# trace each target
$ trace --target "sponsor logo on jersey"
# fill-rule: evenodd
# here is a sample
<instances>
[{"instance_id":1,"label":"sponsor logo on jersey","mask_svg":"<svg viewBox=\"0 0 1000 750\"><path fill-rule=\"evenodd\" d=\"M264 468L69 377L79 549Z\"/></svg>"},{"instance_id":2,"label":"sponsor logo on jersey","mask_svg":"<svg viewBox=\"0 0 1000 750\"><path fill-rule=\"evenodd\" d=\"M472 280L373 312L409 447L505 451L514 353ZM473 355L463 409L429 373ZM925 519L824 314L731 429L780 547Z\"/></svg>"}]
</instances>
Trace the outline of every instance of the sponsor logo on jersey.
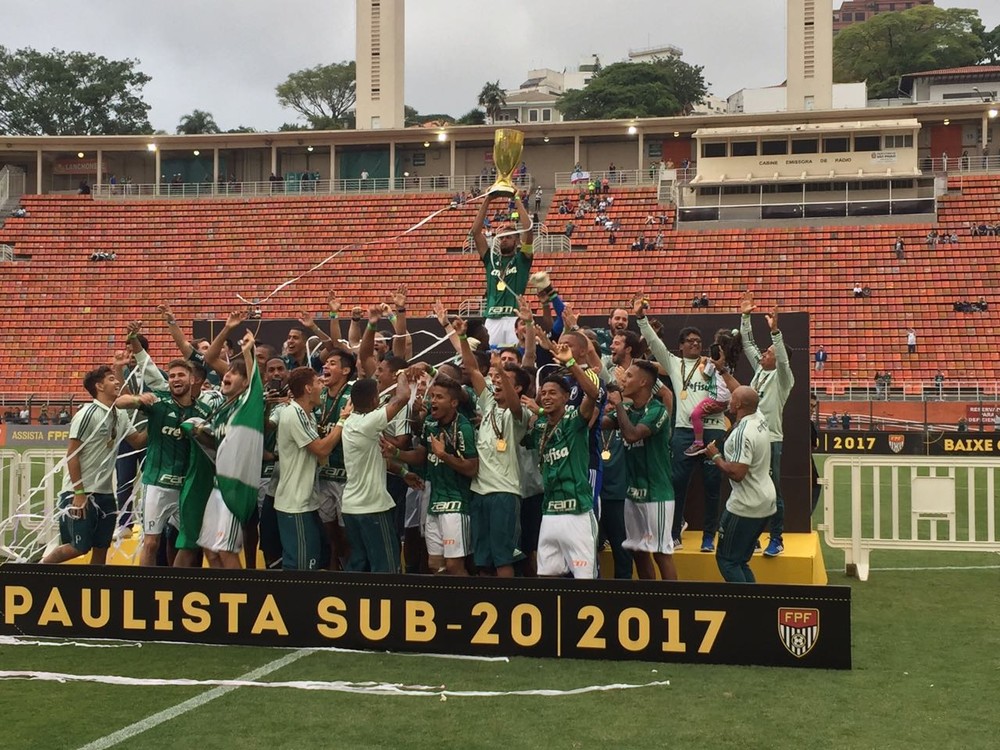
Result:
<instances>
[{"instance_id":1,"label":"sponsor logo on jersey","mask_svg":"<svg viewBox=\"0 0 1000 750\"><path fill-rule=\"evenodd\" d=\"M818 640L820 611L815 608L805 608L783 607L778 609L778 631L780 639L787 650L797 658L802 658L812 650Z\"/></svg>"},{"instance_id":2,"label":"sponsor logo on jersey","mask_svg":"<svg viewBox=\"0 0 1000 750\"><path fill-rule=\"evenodd\" d=\"M562 459L568 458L569 454L569 448L565 446L561 448L554 448L549 450L543 455L543 459L546 463L551 464Z\"/></svg>"},{"instance_id":3,"label":"sponsor logo on jersey","mask_svg":"<svg viewBox=\"0 0 1000 750\"><path fill-rule=\"evenodd\" d=\"M578 504L576 499L567 499L565 500L552 500L547 503L547 511L551 513L568 513L577 511Z\"/></svg>"}]
</instances>

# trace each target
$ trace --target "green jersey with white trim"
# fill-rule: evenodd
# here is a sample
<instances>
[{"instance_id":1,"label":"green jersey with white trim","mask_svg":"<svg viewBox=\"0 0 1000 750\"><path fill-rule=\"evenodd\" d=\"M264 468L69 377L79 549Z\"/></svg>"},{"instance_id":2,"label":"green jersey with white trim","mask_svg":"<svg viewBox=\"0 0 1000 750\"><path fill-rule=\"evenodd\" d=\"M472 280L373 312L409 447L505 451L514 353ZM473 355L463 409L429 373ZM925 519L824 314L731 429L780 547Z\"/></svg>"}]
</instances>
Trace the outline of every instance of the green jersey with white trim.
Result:
<instances>
[{"instance_id":1,"label":"green jersey with white trim","mask_svg":"<svg viewBox=\"0 0 1000 750\"><path fill-rule=\"evenodd\" d=\"M627 411L632 425L646 425L651 432L650 436L631 444L625 441L625 452L627 485L626 498L638 503L673 501L675 499L672 478L670 412L658 399L652 398L643 409L631 407Z\"/></svg>"},{"instance_id":2,"label":"green jersey with white trim","mask_svg":"<svg viewBox=\"0 0 1000 750\"><path fill-rule=\"evenodd\" d=\"M324 388L321 395L321 405L314 412L316 416L318 431L321 437L326 437L340 418L343 409L349 400L351 391L351 384L347 383L338 392L332 393ZM346 483L346 470L344 462L343 444L341 440L333 449L326 464L319 467L319 478L331 480L341 483Z\"/></svg>"},{"instance_id":3,"label":"green jersey with white trim","mask_svg":"<svg viewBox=\"0 0 1000 750\"><path fill-rule=\"evenodd\" d=\"M462 458L478 458L475 431L470 421L460 414L456 414L455 418L449 425L441 425L437 420L430 418L425 421L420 441L427 449L426 479L430 482L431 492L428 511L429 515L438 515L444 513L469 513L469 503L471 499L471 478L463 475L451 468L435 455L431 448L431 437L439 437L443 440L446 453Z\"/></svg>"},{"instance_id":4,"label":"green jersey with white trim","mask_svg":"<svg viewBox=\"0 0 1000 750\"><path fill-rule=\"evenodd\" d=\"M142 476L143 484L175 489L182 487L189 463L191 444L179 426L187 419L195 414L195 405L183 406L177 403L168 391L153 391L158 399L151 405L140 404L139 409L147 418L147 432L148 438L147 451Z\"/></svg>"},{"instance_id":5,"label":"green jersey with white trim","mask_svg":"<svg viewBox=\"0 0 1000 750\"><path fill-rule=\"evenodd\" d=\"M486 318L512 317L518 315L518 297L524 294L530 272L533 257L531 245L523 245L511 256L505 256L487 250L482 259L486 270ZM503 288L499 288L502 280Z\"/></svg>"},{"instance_id":6,"label":"green jersey with white trim","mask_svg":"<svg viewBox=\"0 0 1000 750\"><path fill-rule=\"evenodd\" d=\"M543 514L583 514L593 509L593 491L589 479L590 454L589 447L589 424L582 417L576 407L568 406L559 422L550 425L550 415L544 415L538 419L528 439L532 447L536 447L539 453L544 490Z\"/></svg>"}]
</instances>

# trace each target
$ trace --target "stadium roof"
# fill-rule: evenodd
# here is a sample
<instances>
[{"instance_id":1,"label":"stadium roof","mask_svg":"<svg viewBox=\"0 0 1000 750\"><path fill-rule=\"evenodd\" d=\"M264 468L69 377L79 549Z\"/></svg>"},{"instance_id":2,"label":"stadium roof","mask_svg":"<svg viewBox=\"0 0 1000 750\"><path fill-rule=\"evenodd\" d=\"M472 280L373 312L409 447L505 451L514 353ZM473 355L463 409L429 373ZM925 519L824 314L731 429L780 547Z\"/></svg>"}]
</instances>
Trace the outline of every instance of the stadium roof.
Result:
<instances>
[{"instance_id":1,"label":"stadium roof","mask_svg":"<svg viewBox=\"0 0 1000 750\"><path fill-rule=\"evenodd\" d=\"M1000 76L1000 65L995 66L985 65L978 65L926 71L905 74L902 78L933 77L964 77L984 75L996 75Z\"/></svg>"}]
</instances>

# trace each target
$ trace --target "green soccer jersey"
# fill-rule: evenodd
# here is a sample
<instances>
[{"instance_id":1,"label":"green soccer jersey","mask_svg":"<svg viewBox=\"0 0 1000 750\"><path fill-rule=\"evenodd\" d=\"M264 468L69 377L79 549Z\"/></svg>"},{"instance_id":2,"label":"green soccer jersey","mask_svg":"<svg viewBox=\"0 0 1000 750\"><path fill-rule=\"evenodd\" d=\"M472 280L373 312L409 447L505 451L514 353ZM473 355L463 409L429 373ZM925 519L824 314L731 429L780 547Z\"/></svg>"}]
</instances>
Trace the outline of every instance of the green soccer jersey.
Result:
<instances>
[{"instance_id":1,"label":"green soccer jersey","mask_svg":"<svg viewBox=\"0 0 1000 750\"><path fill-rule=\"evenodd\" d=\"M491 251L486 252L482 258L486 271L487 294L486 299L486 318L499 318L516 316L518 312L518 297L524 294L530 272L533 257L531 245L524 245L511 256L504 256Z\"/></svg>"},{"instance_id":2,"label":"green soccer jersey","mask_svg":"<svg viewBox=\"0 0 1000 750\"><path fill-rule=\"evenodd\" d=\"M544 491L543 514L583 514L593 509L593 490L589 481L589 426L579 413L576 407L566 407L564 414L557 424L550 425L548 415L544 415L537 420L529 439L531 445L538 448Z\"/></svg>"},{"instance_id":3,"label":"green soccer jersey","mask_svg":"<svg viewBox=\"0 0 1000 750\"><path fill-rule=\"evenodd\" d=\"M651 432L650 436L632 444L625 443L627 489L626 498L637 503L674 501L673 491L670 431L670 413L658 399L651 398L644 408L628 408L628 416L633 425L646 425Z\"/></svg>"},{"instance_id":4,"label":"green soccer jersey","mask_svg":"<svg viewBox=\"0 0 1000 750\"><path fill-rule=\"evenodd\" d=\"M148 442L142 477L143 484L167 488L179 489L183 485L188 466L191 445L179 426L196 412L194 405L182 406L175 401L169 392L154 391L158 401L149 406L143 405L139 407L148 420L147 426Z\"/></svg>"},{"instance_id":5,"label":"green soccer jersey","mask_svg":"<svg viewBox=\"0 0 1000 750\"><path fill-rule=\"evenodd\" d=\"M471 478L462 475L447 465L434 454L431 448L431 438L440 436L444 443L446 452L461 458L473 458L478 457L475 432L470 421L458 413L449 425L442 425L436 420L430 418L425 421L421 437L421 442L427 450L426 478L431 486L428 513L435 516L444 513L468 513L471 496Z\"/></svg>"},{"instance_id":6,"label":"green soccer jersey","mask_svg":"<svg viewBox=\"0 0 1000 750\"><path fill-rule=\"evenodd\" d=\"M327 436L339 420L342 410L350 399L351 385L347 383L337 391L332 393L324 388L321 395L321 405L315 412L319 434L323 437ZM345 483L346 477L342 442L338 442L331 453L327 462L319 470L319 478Z\"/></svg>"}]
</instances>

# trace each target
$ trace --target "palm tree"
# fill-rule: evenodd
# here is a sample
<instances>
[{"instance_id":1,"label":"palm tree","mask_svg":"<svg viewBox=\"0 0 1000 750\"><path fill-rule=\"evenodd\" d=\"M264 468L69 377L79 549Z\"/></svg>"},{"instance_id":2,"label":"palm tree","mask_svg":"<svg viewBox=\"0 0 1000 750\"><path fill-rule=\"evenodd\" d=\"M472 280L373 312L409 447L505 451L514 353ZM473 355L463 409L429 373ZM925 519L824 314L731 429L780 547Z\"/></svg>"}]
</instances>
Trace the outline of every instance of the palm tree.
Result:
<instances>
[{"instance_id":1,"label":"palm tree","mask_svg":"<svg viewBox=\"0 0 1000 750\"><path fill-rule=\"evenodd\" d=\"M491 122L496 122L502 107L506 105L506 96L504 90L500 87L499 80L492 82L487 82L484 86L479 95L478 104L485 109L487 116Z\"/></svg>"},{"instance_id":2,"label":"palm tree","mask_svg":"<svg viewBox=\"0 0 1000 750\"><path fill-rule=\"evenodd\" d=\"M181 118L179 124L176 129L177 134L185 134L189 135L221 132L211 113L202 110L194 109L191 114L186 115Z\"/></svg>"}]
</instances>

